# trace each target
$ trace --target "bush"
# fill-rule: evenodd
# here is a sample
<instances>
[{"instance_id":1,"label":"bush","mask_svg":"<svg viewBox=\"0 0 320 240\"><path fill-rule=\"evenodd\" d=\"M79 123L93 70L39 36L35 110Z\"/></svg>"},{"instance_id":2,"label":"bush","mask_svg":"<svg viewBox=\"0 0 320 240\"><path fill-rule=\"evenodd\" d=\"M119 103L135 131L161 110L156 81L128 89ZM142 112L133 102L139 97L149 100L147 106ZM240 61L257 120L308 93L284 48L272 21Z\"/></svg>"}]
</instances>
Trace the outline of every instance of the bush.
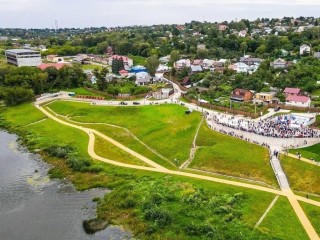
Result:
<instances>
[{"instance_id":1,"label":"bush","mask_svg":"<svg viewBox=\"0 0 320 240\"><path fill-rule=\"evenodd\" d=\"M144 217L145 219L149 221L153 221L156 224L161 228L165 228L164 227L172 222L172 217L170 213L166 210L158 208L152 208L154 209L150 209L146 210Z\"/></svg>"},{"instance_id":2,"label":"bush","mask_svg":"<svg viewBox=\"0 0 320 240\"><path fill-rule=\"evenodd\" d=\"M74 148L70 146L64 146L55 145L48 147L46 150L51 156L61 158L67 158L69 154L73 153L74 152Z\"/></svg>"},{"instance_id":3,"label":"bush","mask_svg":"<svg viewBox=\"0 0 320 240\"><path fill-rule=\"evenodd\" d=\"M70 157L72 158L68 158L67 162L68 164L73 170L82 172L86 171L91 164L91 163L88 159L82 158L82 159L75 157Z\"/></svg>"}]
</instances>

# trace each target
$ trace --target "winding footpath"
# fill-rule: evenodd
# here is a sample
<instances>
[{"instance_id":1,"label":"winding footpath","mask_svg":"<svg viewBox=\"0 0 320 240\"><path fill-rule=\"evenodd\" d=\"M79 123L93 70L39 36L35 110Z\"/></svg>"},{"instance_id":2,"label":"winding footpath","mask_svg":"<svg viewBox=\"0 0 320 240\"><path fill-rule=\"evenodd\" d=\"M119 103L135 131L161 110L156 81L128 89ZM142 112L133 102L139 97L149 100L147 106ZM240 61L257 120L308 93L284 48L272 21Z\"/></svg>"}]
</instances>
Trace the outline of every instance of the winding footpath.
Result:
<instances>
[{"instance_id":1,"label":"winding footpath","mask_svg":"<svg viewBox=\"0 0 320 240\"><path fill-rule=\"evenodd\" d=\"M304 198L305 197L296 196L290 189L286 189L278 190L266 187L246 183L223 179L207 176L184 172L170 170L158 164L121 144L113 139L108 137L101 133L93 129L88 128L80 126L64 121L59 118L54 116L46 110L39 105L34 105L48 117L57 122L64 125L78 129L87 133L89 137L88 150L88 154L94 159L110 164L117 166L140 170L149 171L180 176L187 177L215 182L225 184L261 191L283 196L287 197L295 212L308 235L310 239L315 240L319 240L319 237L300 205L298 201L302 201L313 205L320 206L320 202ZM95 152L94 147L95 139L95 135L96 135L108 141L123 150L127 152L148 164L150 167L141 166L123 163L122 163L99 156Z\"/></svg>"}]
</instances>

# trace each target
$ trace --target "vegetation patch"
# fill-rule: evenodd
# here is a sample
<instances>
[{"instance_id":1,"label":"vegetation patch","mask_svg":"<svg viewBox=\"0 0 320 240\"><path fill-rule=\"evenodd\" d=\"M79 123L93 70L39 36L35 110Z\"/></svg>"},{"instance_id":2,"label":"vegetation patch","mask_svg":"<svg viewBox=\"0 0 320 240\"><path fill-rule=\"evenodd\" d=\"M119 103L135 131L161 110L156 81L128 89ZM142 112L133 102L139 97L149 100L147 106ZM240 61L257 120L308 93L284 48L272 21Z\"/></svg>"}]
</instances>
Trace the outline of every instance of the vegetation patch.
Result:
<instances>
[{"instance_id":1,"label":"vegetation patch","mask_svg":"<svg viewBox=\"0 0 320 240\"><path fill-rule=\"evenodd\" d=\"M185 108L177 105L142 106L140 107L114 107L94 106L83 103L63 102L59 101L48 105L52 110L63 115L75 116L73 119L80 122L105 123L112 124L124 127L128 129L146 144L167 158L175 164L178 165L188 159L190 150L197 126L200 121L200 114L196 112L185 116Z\"/></svg>"},{"instance_id":2,"label":"vegetation patch","mask_svg":"<svg viewBox=\"0 0 320 240\"><path fill-rule=\"evenodd\" d=\"M301 191L309 193L320 194L320 167L318 166L303 162L285 155L281 155L281 163L290 183L290 186L297 191Z\"/></svg>"},{"instance_id":3,"label":"vegetation patch","mask_svg":"<svg viewBox=\"0 0 320 240\"><path fill-rule=\"evenodd\" d=\"M313 159L318 162L320 162L320 143L313 145L308 147L296 149L293 149L289 150L290 153L295 154L298 152L302 155L302 157L309 159Z\"/></svg>"},{"instance_id":4,"label":"vegetation patch","mask_svg":"<svg viewBox=\"0 0 320 240\"><path fill-rule=\"evenodd\" d=\"M228 136L222 134L209 129L207 125L203 124L200 128L198 137L196 143L196 145L200 147L197 151L194 159L190 166L191 168L233 176L246 178L266 183L274 186L278 186L273 172L269 162L268 152L266 148L241 140Z\"/></svg>"},{"instance_id":5,"label":"vegetation patch","mask_svg":"<svg viewBox=\"0 0 320 240\"><path fill-rule=\"evenodd\" d=\"M94 147L95 151L99 156L104 157L108 159L113 160L124 163L136 165L145 166L149 166L149 165L137 158L126 152L100 137L96 136L95 137L95 142Z\"/></svg>"},{"instance_id":6,"label":"vegetation patch","mask_svg":"<svg viewBox=\"0 0 320 240\"><path fill-rule=\"evenodd\" d=\"M275 204L261 224L258 229L273 236L276 239L305 240L309 239L308 236L287 199L283 197L280 197Z\"/></svg>"},{"instance_id":7,"label":"vegetation patch","mask_svg":"<svg viewBox=\"0 0 320 240\"><path fill-rule=\"evenodd\" d=\"M300 204L307 216L310 221L318 234L319 236L320 234L320 208L317 206L316 206L302 202L300 202Z\"/></svg>"}]
</instances>

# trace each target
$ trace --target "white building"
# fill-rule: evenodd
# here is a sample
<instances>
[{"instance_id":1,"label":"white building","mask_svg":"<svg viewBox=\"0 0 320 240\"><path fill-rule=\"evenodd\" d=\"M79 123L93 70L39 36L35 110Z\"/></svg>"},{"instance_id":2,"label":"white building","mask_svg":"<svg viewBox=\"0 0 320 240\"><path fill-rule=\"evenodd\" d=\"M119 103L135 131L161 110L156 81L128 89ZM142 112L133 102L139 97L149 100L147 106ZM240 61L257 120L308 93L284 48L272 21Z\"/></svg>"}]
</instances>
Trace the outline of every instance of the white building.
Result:
<instances>
[{"instance_id":1,"label":"white building","mask_svg":"<svg viewBox=\"0 0 320 240\"><path fill-rule=\"evenodd\" d=\"M151 78L149 74L146 72L138 72L140 73L136 73L136 79L135 84L137 85L144 86L142 85L147 85L151 82Z\"/></svg>"},{"instance_id":2,"label":"white building","mask_svg":"<svg viewBox=\"0 0 320 240\"><path fill-rule=\"evenodd\" d=\"M191 65L191 61L188 59L182 59L174 63L174 68L180 69L181 68L186 67L190 67Z\"/></svg>"},{"instance_id":3,"label":"white building","mask_svg":"<svg viewBox=\"0 0 320 240\"><path fill-rule=\"evenodd\" d=\"M40 53L37 51L32 50L28 49L13 49L9 50L6 50L5 52L6 58L8 63L11 64L15 65L19 67L24 66L37 66L41 64L42 62Z\"/></svg>"},{"instance_id":4,"label":"white building","mask_svg":"<svg viewBox=\"0 0 320 240\"><path fill-rule=\"evenodd\" d=\"M300 46L300 55L309 54L311 50L310 46L309 46L305 44L304 44Z\"/></svg>"}]
</instances>

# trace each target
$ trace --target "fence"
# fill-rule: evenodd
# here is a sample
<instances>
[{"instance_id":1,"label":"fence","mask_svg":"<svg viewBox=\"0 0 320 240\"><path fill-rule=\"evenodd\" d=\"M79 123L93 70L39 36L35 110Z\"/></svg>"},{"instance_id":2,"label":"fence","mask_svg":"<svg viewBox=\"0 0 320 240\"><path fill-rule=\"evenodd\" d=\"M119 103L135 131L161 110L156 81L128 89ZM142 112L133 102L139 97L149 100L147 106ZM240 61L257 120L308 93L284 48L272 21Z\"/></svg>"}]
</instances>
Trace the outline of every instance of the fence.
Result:
<instances>
[{"instance_id":1,"label":"fence","mask_svg":"<svg viewBox=\"0 0 320 240\"><path fill-rule=\"evenodd\" d=\"M311 112L315 113L320 112L320 108L318 107L302 107L292 106L281 104L268 104L268 107L271 108L280 107L282 109L297 111L306 112Z\"/></svg>"},{"instance_id":2,"label":"fence","mask_svg":"<svg viewBox=\"0 0 320 240\"><path fill-rule=\"evenodd\" d=\"M242 115L246 117L256 118L260 116L259 113L253 113L240 110L219 106L207 103L203 103L193 99L187 98L189 97L184 96L184 97L187 101L209 109L212 109L220 111L225 112L236 115ZM263 112L267 110L269 106L265 106L262 110Z\"/></svg>"},{"instance_id":3,"label":"fence","mask_svg":"<svg viewBox=\"0 0 320 240\"><path fill-rule=\"evenodd\" d=\"M144 93L136 95L126 96L115 96L111 94L108 94L108 93L96 90L86 87L83 87L87 90L93 93L103 96L111 98L127 100L131 100L139 98L143 98L149 94L150 93Z\"/></svg>"}]
</instances>

